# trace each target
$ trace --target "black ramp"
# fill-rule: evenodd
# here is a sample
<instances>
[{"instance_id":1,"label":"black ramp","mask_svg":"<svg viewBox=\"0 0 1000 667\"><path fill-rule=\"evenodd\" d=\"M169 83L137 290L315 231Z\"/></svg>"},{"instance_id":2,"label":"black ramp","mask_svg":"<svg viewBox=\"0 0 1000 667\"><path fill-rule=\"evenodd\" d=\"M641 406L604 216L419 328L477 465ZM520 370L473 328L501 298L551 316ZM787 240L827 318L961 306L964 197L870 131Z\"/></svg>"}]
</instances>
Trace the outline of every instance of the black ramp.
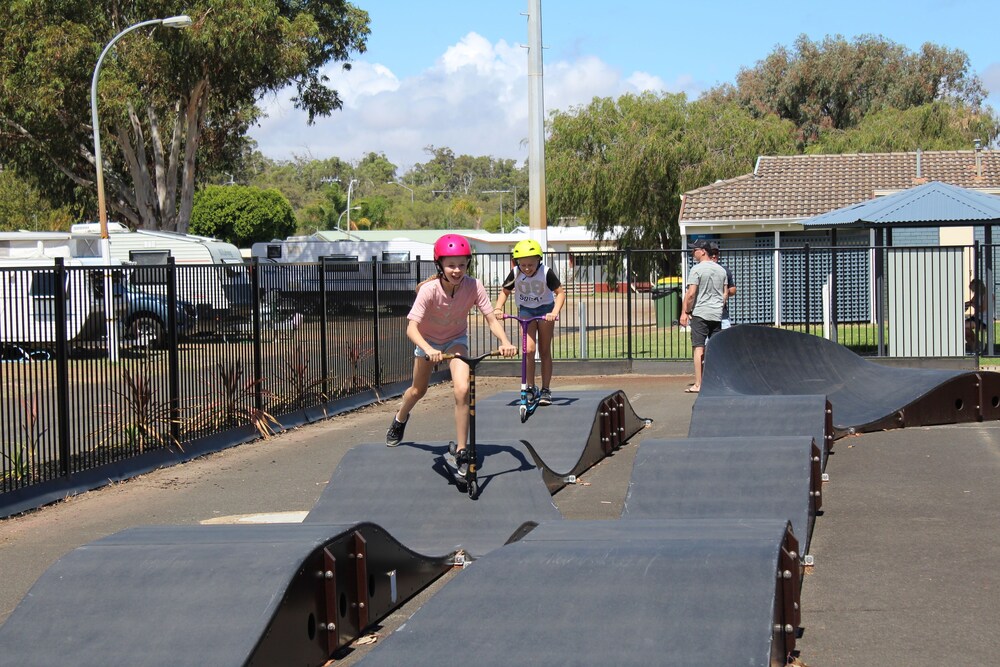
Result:
<instances>
[{"instance_id":1,"label":"black ramp","mask_svg":"<svg viewBox=\"0 0 1000 667\"><path fill-rule=\"evenodd\" d=\"M499 440L516 438L529 445L535 456L535 463L543 469L546 482L553 492L564 486L568 477L580 475L607 455L618 449L632 436L645 427L646 421L636 415L624 392L619 390L611 393L604 391L555 391L552 406L540 406L526 423L521 423L518 412L519 392L499 394L477 401L477 433L484 437Z\"/></svg>"},{"instance_id":2,"label":"black ramp","mask_svg":"<svg viewBox=\"0 0 1000 667\"><path fill-rule=\"evenodd\" d=\"M816 336L764 326L740 325L723 331L712 338L706 350L705 374L701 394L707 396L782 394L825 394L831 403L835 430L838 435L908 426L976 421L982 418L980 380L976 373L956 371L892 367L867 361L840 345Z\"/></svg>"},{"instance_id":3,"label":"black ramp","mask_svg":"<svg viewBox=\"0 0 1000 667\"><path fill-rule=\"evenodd\" d=\"M23 667L135 665L173 667L180 665L324 665L335 650L357 638L365 627L379 620L450 568L445 558L427 559L405 549L376 525L336 526L278 525L158 526L132 528L80 547L55 562L34 585L0 630L2 664Z\"/></svg>"},{"instance_id":4,"label":"black ramp","mask_svg":"<svg viewBox=\"0 0 1000 667\"><path fill-rule=\"evenodd\" d=\"M637 449L622 519L741 519L776 519L790 522L794 533L806 552L818 504L820 489L819 452L810 436L696 438L643 441Z\"/></svg>"},{"instance_id":5,"label":"black ramp","mask_svg":"<svg viewBox=\"0 0 1000 667\"><path fill-rule=\"evenodd\" d=\"M824 395L742 395L720 396L699 395L693 407L688 437L723 437L735 435L752 436L811 435L819 447L822 459L821 467L825 467L826 457L832 446L834 436L832 410L829 402Z\"/></svg>"},{"instance_id":6,"label":"black ramp","mask_svg":"<svg viewBox=\"0 0 1000 667\"><path fill-rule=\"evenodd\" d=\"M448 583L392 635L379 644L360 664L370 666L432 665L468 663L480 666L544 665L662 665L684 667L695 665L733 665L763 667L783 665L792 648L798 623L798 569L795 544L784 521L564 521L541 525L520 541L496 550L473 564ZM788 578L774 576L788 570Z\"/></svg>"},{"instance_id":7,"label":"black ramp","mask_svg":"<svg viewBox=\"0 0 1000 667\"><path fill-rule=\"evenodd\" d=\"M381 443L359 445L348 451L338 465L317 503L305 519L305 523L347 523L369 521L380 525L401 542L419 553L450 555L461 549L473 557L478 557L502 545L526 523L561 518L541 475L524 445L518 442L494 443L478 438L477 453L480 463L479 475L480 493L478 500L471 500L465 491L456 487L443 461L447 443L405 443L391 449Z\"/></svg>"}]
</instances>

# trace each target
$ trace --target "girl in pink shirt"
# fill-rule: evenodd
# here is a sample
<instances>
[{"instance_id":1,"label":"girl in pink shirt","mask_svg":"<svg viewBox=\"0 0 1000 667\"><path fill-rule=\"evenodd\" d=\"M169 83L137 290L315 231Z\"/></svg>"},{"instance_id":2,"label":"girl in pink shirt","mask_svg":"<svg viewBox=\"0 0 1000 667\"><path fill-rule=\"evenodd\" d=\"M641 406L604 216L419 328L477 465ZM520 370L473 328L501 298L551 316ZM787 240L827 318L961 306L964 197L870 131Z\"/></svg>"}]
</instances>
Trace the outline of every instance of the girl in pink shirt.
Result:
<instances>
[{"instance_id":1,"label":"girl in pink shirt","mask_svg":"<svg viewBox=\"0 0 1000 667\"><path fill-rule=\"evenodd\" d=\"M485 317L491 331L500 342L499 351L506 357L516 356L517 350L510 342L500 322L490 316L494 309L481 281L466 275L471 256L471 247L466 238L456 234L446 234L435 243L433 256L438 267L438 276L422 283L408 317L407 336L415 345L413 379L411 386L404 392L403 401L386 434L386 445L395 447L402 440L410 412L426 392L433 366L440 361L444 353L468 355L468 312L475 305ZM450 368L455 397L456 457L460 474L464 474L468 464L466 450L469 415L468 401L469 381L469 365L458 360L450 360Z\"/></svg>"}]
</instances>

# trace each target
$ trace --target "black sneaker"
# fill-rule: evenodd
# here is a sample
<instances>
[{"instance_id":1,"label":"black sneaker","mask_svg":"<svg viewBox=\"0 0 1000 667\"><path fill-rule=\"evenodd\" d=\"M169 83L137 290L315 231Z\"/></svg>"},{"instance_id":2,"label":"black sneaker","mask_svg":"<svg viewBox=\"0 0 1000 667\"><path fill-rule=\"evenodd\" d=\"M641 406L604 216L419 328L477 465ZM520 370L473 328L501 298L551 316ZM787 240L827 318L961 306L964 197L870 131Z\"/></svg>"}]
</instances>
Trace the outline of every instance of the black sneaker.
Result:
<instances>
[{"instance_id":1,"label":"black sneaker","mask_svg":"<svg viewBox=\"0 0 1000 667\"><path fill-rule=\"evenodd\" d=\"M533 385L529 385L527 388L527 397L528 401L535 401L538 397L540 392L537 386Z\"/></svg>"},{"instance_id":2,"label":"black sneaker","mask_svg":"<svg viewBox=\"0 0 1000 667\"><path fill-rule=\"evenodd\" d=\"M455 458L456 462L457 474L463 478L467 475L469 467L469 456L468 449L462 449L456 453Z\"/></svg>"},{"instance_id":3,"label":"black sneaker","mask_svg":"<svg viewBox=\"0 0 1000 667\"><path fill-rule=\"evenodd\" d=\"M386 434L386 445L390 447L396 447L402 440L404 435L406 424L408 422L398 422L394 416L392 423Z\"/></svg>"},{"instance_id":4,"label":"black sneaker","mask_svg":"<svg viewBox=\"0 0 1000 667\"><path fill-rule=\"evenodd\" d=\"M457 451L457 443L454 441L449 441L448 446L448 451L452 458L455 458Z\"/></svg>"},{"instance_id":5,"label":"black sneaker","mask_svg":"<svg viewBox=\"0 0 1000 667\"><path fill-rule=\"evenodd\" d=\"M540 391L538 403L541 406L548 406L552 404L552 398L550 390L544 387Z\"/></svg>"}]
</instances>

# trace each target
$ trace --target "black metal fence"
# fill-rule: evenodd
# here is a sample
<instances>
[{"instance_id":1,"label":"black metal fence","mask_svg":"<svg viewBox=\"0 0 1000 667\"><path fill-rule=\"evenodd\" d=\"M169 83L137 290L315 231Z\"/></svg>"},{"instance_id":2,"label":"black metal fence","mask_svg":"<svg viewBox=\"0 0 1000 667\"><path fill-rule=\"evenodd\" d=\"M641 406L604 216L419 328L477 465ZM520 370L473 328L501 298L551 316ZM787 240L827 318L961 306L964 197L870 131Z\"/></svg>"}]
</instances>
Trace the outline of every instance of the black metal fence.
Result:
<instances>
[{"instance_id":1,"label":"black metal fence","mask_svg":"<svg viewBox=\"0 0 1000 667\"><path fill-rule=\"evenodd\" d=\"M204 451L208 441L233 442L280 428L288 415L326 408L337 401L411 379L412 345L405 336L406 316L419 281L434 274L433 263L335 260L318 264L273 264L113 267L55 265L31 268L0 266L0 508L22 507L31 497L87 476L108 478L109 469L126 475L133 462L155 453ZM729 307L734 324L754 323L786 327L836 339L862 355L940 357L994 353L996 284L993 273L995 246L951 247L805 247L778 249L727 249L721 261L734 272L738 290ZM556 326L552 355L558 360L690 360L690 334L678 324L681 294L690 258L680 250L663 252L549 253L545 262L559 274L568 298ZM471 270L495 301L511 263L507 254L477 254ZM474 354L496 345L482 316L470 313L470 345ZM510 340L520 340L516 322L506 321ZM672 277L661 267L678 267Z\"/></svg>"}]
</instances>

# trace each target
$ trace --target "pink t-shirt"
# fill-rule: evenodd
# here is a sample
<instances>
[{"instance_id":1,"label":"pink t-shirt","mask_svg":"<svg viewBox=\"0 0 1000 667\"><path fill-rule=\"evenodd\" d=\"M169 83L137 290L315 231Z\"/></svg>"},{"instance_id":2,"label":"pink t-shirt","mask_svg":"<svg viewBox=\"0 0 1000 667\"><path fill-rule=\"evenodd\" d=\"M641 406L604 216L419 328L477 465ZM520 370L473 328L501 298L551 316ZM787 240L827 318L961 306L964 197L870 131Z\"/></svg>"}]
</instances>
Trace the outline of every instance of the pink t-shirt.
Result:
<instances>
[{"instance_id":1,"label":"pink t-shirt","mask_svg":"<svg viewBox=\"0 0 1000 667\"><path fill-rule=\"evenodd\" d=\"M494 310L482 282L465 275L453 297L446 293L439 279L424 284L419 290L415 301L408 315L408 319L418 322L421 335L429 342L435 344L444 344L468 333L468 313L473 306L477 306L484 315L491 315Z\"/></svg>"}]
</instances>

